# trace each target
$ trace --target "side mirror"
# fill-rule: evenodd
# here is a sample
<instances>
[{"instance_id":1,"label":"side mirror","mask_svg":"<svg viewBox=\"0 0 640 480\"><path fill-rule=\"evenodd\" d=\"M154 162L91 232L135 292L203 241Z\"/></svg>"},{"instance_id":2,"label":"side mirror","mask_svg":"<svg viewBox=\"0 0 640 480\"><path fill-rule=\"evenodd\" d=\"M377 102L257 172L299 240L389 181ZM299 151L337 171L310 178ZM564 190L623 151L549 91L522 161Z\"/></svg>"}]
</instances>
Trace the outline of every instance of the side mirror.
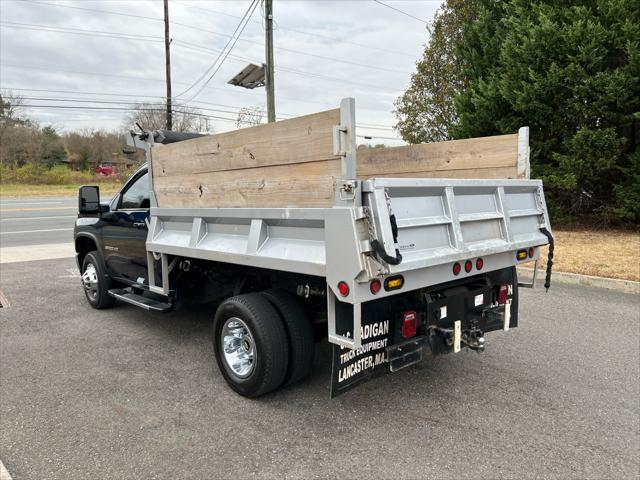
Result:
<instances>
[{"instance_id":1,"label":"side mirror","mask_svg":"<svg viewBox=\"0 0 640 480\"><path fill-rule=\"evenodd\" d=\"M97 186L83 186L79 188L79 200L78 209L80 214L101 214L99 187Z\"/></svg>"}]
</instances>

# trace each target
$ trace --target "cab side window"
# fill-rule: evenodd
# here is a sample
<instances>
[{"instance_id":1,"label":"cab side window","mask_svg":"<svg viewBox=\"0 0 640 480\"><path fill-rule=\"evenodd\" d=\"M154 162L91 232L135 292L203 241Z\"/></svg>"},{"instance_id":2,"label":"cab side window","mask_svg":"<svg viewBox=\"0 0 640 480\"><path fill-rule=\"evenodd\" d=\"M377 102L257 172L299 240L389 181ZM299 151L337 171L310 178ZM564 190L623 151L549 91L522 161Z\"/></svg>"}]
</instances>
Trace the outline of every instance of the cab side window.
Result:
<instances>
[{"instance_id":1,"label":"cab side window","mask_svg":"<svg viewBox=\"0 0 640 480\"><path fill-rule=\"evenodd\" d=\"M122 209L141 209L150 208L149 191L149 182L148 173L146 173L140 177L131 185L127 189L123 194L120 207Z\"/></svg>"}]
</instances>

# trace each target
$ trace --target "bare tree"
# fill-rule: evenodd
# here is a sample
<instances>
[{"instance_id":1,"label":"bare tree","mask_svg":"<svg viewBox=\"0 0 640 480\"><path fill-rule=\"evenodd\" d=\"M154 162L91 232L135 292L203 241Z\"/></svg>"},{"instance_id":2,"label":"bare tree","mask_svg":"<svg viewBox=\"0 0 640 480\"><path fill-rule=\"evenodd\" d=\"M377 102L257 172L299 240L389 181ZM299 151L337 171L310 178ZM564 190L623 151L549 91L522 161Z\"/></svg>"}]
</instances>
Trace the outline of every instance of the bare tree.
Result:
<instances>
[{"instance_id":1,"label":"bare tree","mask_svg":"<svg viewBox=\"0 0 640 480\"><path fill-rule=\"evenodd\" d=\"M261 124L264 117L266 113L262 107L258 106L251 107L244 107L239 110L237 115L236 124L238 128L253 126Z\"/></svg>"},{"instance_id":2,"label":"bare tree","mask_svg":"<svg viewBox=\"0 0 640 480\"><path fill-rule=\"evenodd\" d=\"M134 128L137 122L146 130L164 130L166 127L166 112L165 103L139 103L132 106L130 111L125 117L123 124L123 129L130 130ZM173 131L189 132L208 132L212 130L208 116L203 114L200 110L194 107L183 105L176 105L173 110L172 121Z\"/></svg>"},{"instance_id":3,"label":"bare tree","mask_svg":"<svg viewBox=\"0 0 640 480\"><path fill-rule=\"evenodd\" d=\"M16 168L32 161L32 159L37 158L39 147L38 137L39 133L32 127L32 123L25 117L22 114L21 108L24 103L22 98L6 91L0 94L0 164L7 167Z\"/></svg>"},{"instance_id":4,"label":"bare tree","mask_svg":"<svg viewBox=\"0 0 640 480\"><path fill-rule=\"evenodd\" d=\"M17 124L23 124L29 121L22 117L22 108L24 101L22 97L14 95L10 92L5 91L4 93L0 92L0 126L11 126Z\"/></svg>"}]
</instances>

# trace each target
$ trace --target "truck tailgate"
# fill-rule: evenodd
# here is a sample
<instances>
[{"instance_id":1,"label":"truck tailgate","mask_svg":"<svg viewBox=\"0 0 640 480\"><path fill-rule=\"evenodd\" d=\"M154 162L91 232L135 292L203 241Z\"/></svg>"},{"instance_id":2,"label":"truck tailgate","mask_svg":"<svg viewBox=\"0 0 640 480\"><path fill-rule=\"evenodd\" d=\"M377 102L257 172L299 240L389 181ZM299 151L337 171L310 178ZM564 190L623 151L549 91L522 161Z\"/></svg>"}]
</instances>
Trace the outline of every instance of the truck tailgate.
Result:
<instances>
[{"instance_id":1,"label":"truck tailgate","mask_svg":"<svg viewBox=\"0 0 640 480\"><path fill-rule=\"evenodd\" d=\"M393 233L389 213L394 214L398 229L397 246L403 257L400 265L389 265L389 272L394 273L437 265L476 256L495 254L548 243L547 237L539 230L549 225L541 180L529 180L390 179L370 179L363 188L375 223L377 238L381 239L387 253L392 256L395 251Z\"/></svg>"}]
</instances>

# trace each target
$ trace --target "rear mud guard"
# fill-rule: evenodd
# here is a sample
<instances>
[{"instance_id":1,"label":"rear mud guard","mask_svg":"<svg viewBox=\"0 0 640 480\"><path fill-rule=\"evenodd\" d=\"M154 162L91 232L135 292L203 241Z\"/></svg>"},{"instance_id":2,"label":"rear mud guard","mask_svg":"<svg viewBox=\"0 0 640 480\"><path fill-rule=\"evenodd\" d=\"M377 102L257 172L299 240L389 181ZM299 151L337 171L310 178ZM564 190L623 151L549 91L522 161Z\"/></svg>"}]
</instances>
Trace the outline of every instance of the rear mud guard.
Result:
<instances>
[{"instance_id":1,"label":"rear mud guard","mask_svg":"<svg viewBox=\"0 0 640 480\"><path fill-rule=\"evenodd\" d=\"M334 338L341 339L341 344L333 344L333 355L331 389L331 399L349 390L355 386L375 376L381 375L389 371L387 348L393 343L394 319L391 312L382 301L372 301L354 305L338 301L333 295ZM353 348L349 347L348 341L357 337L359 346ZM359 329L354 332L354 328Z\"/></svg>"}]
</instances>

